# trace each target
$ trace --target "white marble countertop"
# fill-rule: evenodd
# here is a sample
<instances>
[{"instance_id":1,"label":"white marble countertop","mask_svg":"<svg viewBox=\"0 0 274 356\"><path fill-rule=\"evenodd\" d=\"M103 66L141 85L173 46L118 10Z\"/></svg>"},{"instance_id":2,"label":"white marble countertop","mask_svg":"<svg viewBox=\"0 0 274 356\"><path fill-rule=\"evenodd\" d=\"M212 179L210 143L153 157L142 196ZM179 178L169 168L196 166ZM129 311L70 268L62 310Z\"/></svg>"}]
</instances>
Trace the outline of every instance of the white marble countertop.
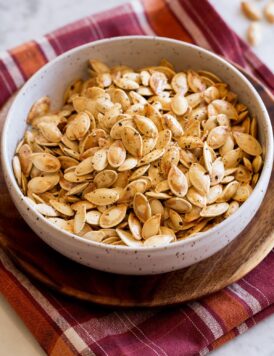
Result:
<instances>
[{"instance_id":1,"label":"white marble countertop","mask_svg":"<svg viewBox=\"0 0 274 356\"><path fill-rule=\"evenodd\" d=\"M10 48L30 39L36 38L47 32L51 31L58 27L85 16L100 11L127 1L128 0L109 0L105 1L91 0L82 0L78 1L72 0L0 0L0 51ZM0 298L0 356L16 355L25 356L35 356L44 355L43 351L20 319L1 295ZM270 356L274 355L274 315L273 315L242 335L212 353L212 355L219 356L235 356L247 354L250 356ZM210 0L226 20L229 24L233 24L233 28L243 39L249 22L242 15L239 8L240 0ZM269 26L264 20L261 25L263 30L263 40L258 47L254 49L258 56L274 71L274 43L273 45L274 26ZM261 7L266 1L256 1L257 5Z\"/></svg>"}]
</instances>

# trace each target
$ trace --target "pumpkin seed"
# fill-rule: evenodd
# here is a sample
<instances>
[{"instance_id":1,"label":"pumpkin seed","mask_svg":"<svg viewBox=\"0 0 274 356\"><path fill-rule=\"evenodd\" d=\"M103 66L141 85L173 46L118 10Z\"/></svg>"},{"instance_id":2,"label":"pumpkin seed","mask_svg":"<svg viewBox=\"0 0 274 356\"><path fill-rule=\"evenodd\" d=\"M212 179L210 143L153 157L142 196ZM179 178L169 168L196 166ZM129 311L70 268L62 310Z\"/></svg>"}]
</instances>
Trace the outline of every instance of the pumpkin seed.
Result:
<instances>
[{"instance_id":1,"label":"pumpkin seed","mask_svg":"<svg viewBox=\"0 0 274 356\"><path fill-rule=\"evenodd\" d=\"M175 195L182 198L183 197L187 194L188 186L187 180L184 174L177 166L173 164L168 174L168 182L170 189L173 193Z\"/></svg>"},{"instance_id":2,"label":"pumpkin seed","mask_svg":"<svg viewBox=\"0 0 274 356\"><path fill-rule=\"evenodd\" d=\"M176 94L171 100L171 108L173 112L177 115L184 115L188 109L188 102L186 98L180 94Z\"/></svg>"},{"instance_id":3,"label":"pumpkin seed","mask_svg":"<svg viewBox=\"0 0 274 356\"><path fill-rule=\"evenodd\" d=\"M42 215L50 217L54 217L58 216L58 215L55 209L49 205L48 205L44 203L40 203L35 205L36 210L38 210Z\"/></svg>"},{"instance_id":4,"label":"pumpkin seed","mask_svg":"<svg viewBox=\"0 0 274 356\"><path fill-rule=\"evenodd\" d=\"M101 213L101 212L94 210L92 210L86 213L86 222L91 225L95 225L95 226L99 225L99 222L102 214ZM82 206L78 206L80 207L75 211L79 211L77 210L82 209ZM86 209L86 206L85 207Z\"/></svg>"},{"instance_id":5,"label":"pumpkin seed","mask_svg":"<svg viewBox=\"0 0 274 356\"><path fill-rule=\"evenodd\" d=\"M134 195L133 204L133 209L135 214L142 223L143 221L143 223L151 217L151 208L148 200L144 194L138 192Z\"/></svg>"},{"instance_id":6,"label":"pumpkin seed","mask_svg":"<svg viewBox=\"0 0 274 356\"><path fill-rule=\"evenodd\" d=\"M56 172L60 169L61 165L58 159L52 155L48 153L35 153L31 155L31 158L32 162L36 168L43 172L51 173L55 173Z\"/></svg>"},{"instance_id":7,"label":"pumpkin seed","mask_svg":"<svg viewBox=\"0 0 274 356\"><path fill-rule=\"evenodd\" d=\"M21 168L20 160L19 160L18 156L14 156L13 159L12 164L15 177L19 186L21 186L22 173Z\"/></svg>"},{"instance_id":8,"label":"pumpkin seed","mask_svg":"<svg viewBox=\"0 0 274 356\"><path fill-rule=\"evenodd\" d=\"M126 149L132 156L136 157L140 157L142 156L143 148L143 143L142 138L138 131L132 127L128 126L125 126L121 132L121 135L122 141Z\"/></svg>"},{"instance_id":9,"label":"pumpkin seed","mask_svg":"<svg viewBox=\"0 0 274 356\"><path fill-rule=\"evenodd\" d=\"M113 189L103 188L98 188L93 191L86 194L85 193L85 198L93 204L100 206L103 206L115 203L119 198L119 194Z\"/></svg>"},{"instance_id":10,"label":"pumpkin seed","mask_svg":"<svg viewBox=\"0 0 274 356\"><path fill-rule=\"evenodd\" d=\"M116 226L120 223L122 222L126 215L127 207L127 205L123 204L119 204L116 206L114 206L108 209L102 213L99 223L102 228L110 228Z\"/></svg>"},{"instance_id":11,"label":"pumpkin seed","mask_svg":"<svg viewBox=\"0 0 274 356\"><path fill-rule=\"evenodd\" d=\"M151 120L144 116L139 115L135 115L133 118L134 121L139 131L145 136L153 138L156 138L158 134L158 130L155 124Z\"/></svg>"},{"instance_id":12,"label":"pumpkin seed","mask_svg":"<svg viewBox=\"0 0 274 356\"><path fill-rule=\"evenodd\" d=\"M142 242L138 241L132 236L130 232L122 230L123 229L116 229L116 231L119 237L127 246L132 247L141 247L143 246Z\"/></svg>"},{"instance_id":13,"label":"pumpkin seed","mask_svg":"<svg viewBox=\"0 0 274 356\"><path fill-rule=\"evenodd\" d=\"M187 93L188 89L188 86L186 74L181 72L182 73L178 73L172 78L171 85L173 89L176 93L178 93L183 96Z\"/></svg>"},{"instance_id":14,"label":"pumpkin seed","mask_svg":"<svg viewBox=\"0 0 274 356\"><path fill-rule=\"evenodd\" d=\"M29 176L32 166L32 152L31 148L28 144L24 144L19 148L18 153L18 155L20 162L21 169L23 174L27 177Z\"/></svg>"},{"instance_id":15,"label":"pumpkin seed","mask_svg":"<svg viewBox=\"0 0 274 356\"><path fill-rule=\"evenodd\" d=\"M169 114L165 114L162 118L163 118L163 123L171 132L173 137L177 138L181 137L183 134L183 129L179 122L178 121L173 115Z\"/></svg>"},{"instance_id":16,"label":"pumpkin seed","mask_svg":"<svg viewBox=\"0 0 274 356\"><path fill-rule=\"evenodd\" d=\"M209 176L205 174L205 170L201 165L197 163L193 163L190 168L189 171L189 177L191 184L195 187L197 191L204 195L208 194L210 187L210 178Z\"/></svg>"},{"instance_id":17,"label":"pumpkin seed","mask_svg":"<svg viewBox=\"0 0 274 356\"><path fill-rule=\"evenodd\" d=\"M126 150L122 142L118 140L116 141L114 141L110 146L108 150L107 156L108 162L111 166L116 168L117 167L121 166L124 162L126 158Z\"/></svg>"},{"instance_id":18,"label":"pumpkin seed","mask_svg":"<svg viewBox=\"0 0 274 356\"><path fill-rule=\"evenodd\" d=\"M54 186L58 184L60 177L59 179L59 175L50 175L52 176L38 177L32 178L28 183L27 185L29 190L34 193L38 194L43 193L47 191L52 189Z\"/></svg>"},{"instance_id":19,"label":"pumpkin seed","mask_svg":"<svg viewBox=\"0 0 274 356\"><path fill-rule=\"evenodd\" d=\"M108 151L106 148L102 148L95 152L91 160L94 170L99 171L101 171L107 167L108 162L107 157Z\"/></svg>"},{"instance_id":20,"label":"pumpkin seed","mask_svg":"<svg viewBox=\"0 0 274 356\"><path fill-rule=\"evenodd\" d=\"M171 235L158 235L154 236L149 237L151 238L146 239L144 243L144 247L160 247L169 244L173 239Z\"/></svg>"},{"instance_id":21,"label":"pumpkin seed","mask_svg":"<svg viewBox=\"0 0 274 356\"><path fill-rule=\"evenodd\" d=\"M233 214L237 211L239 207L239 203L236 201L232 201L229 205L229 207L225 214L224 215L225 218L227 218Z\"/></svg>"},{"instance_id":22,"label":"pumpkin seed","mask_svg":"<svg viewBox=\"0 0 274 356\"><path fill-rule=\"evenodd\" d=\"M68 216L72 216L74 215L74 211L73 210L70 206L70 205L60 202L59 202L56 200L50 200L50 204L55 210L64 215Z\"/></svg>"},{"instance_id":23,"label":"pumpkin seed","mask_svg":"<svg viewBox=\"0 0 274 356\"><path fill-rule=\"evenodd\" d=\"M142 229L141 234L144 239L148 239L150 237L154 235L157 235L159 231L161 218L161 214L156 214L145 221L145 222Z\"/></svg>"},{"instance_id":24,"label":"pumpkin seed","mask_svg":"<svg viewBox=\"0 0 274 356\"><path fill-rule=\"evenodd\" d=\"M252 136L246 133L234 132L233 135L239 147L245 152L253 156L258 156L262 154L262 148L259 142Z\"/></svg>"},{"instance_id":25,"label":"pumpkin seed","mask_svg":"<svg viewBox=\"0 0 274 356\"><path fill-rule=\"evenodd\" d=\"M86 219L86 209L84 205L82 205L76 212L74 219L74 224L73 229L74 233L79 234L84 227Z\"/></svg>"},{"instance_id":26,"label":"pumpkin seed","mask_svg":"<svg viewBox=\"0 0 274 356\"><path fill-rule=\"evenodd\" d=\"M165 149L155 149L146 155L142 157L139 161L138 165L145 165L153 162L159 159L165 153Z\"/></svg>"},{"instance_id":27,"label":"pumpkin seed","mask_svg":"<svg viewBox=\"0 0 274 356\"><path fill-rule=\"evenodd\" d=\"M192 205L186 200L182 198L174 197L169 199L165 202L165 206L174 210L178 212L179 213L187 213L191 211L192 207Z\"/></svg>"},{"instance_id":28,"label":"pumpkin seed","mask_svg":"<svg viewBox=\"0 0 274 356\"><path fill-rule=\"evenodd\" d=\"M142 231L142 227L140 222L135 215L131 212L129 215L128 221L128 225L131 233L133 237L137 240L141 240L142 239L141 232Z\"/></svg>"},{"instance_id":29,"label":"pumpkin seed","mask_svg":"<svg viewBox=\"0 0 274 356\"><path fill-rule=\"evenodd\" d=\"M213 217L218 216L223 214L228 210L229 206L229 204L225 203L217 203L215 204L209 205L203 208L200 214L203 217Z\"/></svg>"},{"instance_id":30,"label":"pumpkin seed","mask_svg":"<svg viewBox=\"0 0 274 356\"><path fill-rule=\"evenodd\" d=\"M138 193L144 193L147 187L147 181L143 179L138 179L129 183L124 189L120 196L119 201L120 202L128 202Z\"/></svg>"}]
</instances>

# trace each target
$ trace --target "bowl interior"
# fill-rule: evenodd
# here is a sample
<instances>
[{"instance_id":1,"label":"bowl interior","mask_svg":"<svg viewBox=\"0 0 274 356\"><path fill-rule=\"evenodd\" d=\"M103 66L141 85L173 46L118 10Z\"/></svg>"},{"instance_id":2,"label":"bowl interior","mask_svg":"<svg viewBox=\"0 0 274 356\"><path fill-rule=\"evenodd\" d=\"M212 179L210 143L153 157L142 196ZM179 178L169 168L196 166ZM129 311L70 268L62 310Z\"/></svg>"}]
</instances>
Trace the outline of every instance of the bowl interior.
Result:
<instances>
[{"instance_id":1,"label":"bowl interior","mask_svg":"<svg viewBox=\"0 0 274 356\"><path fill-rule=\"evenodd\" d=\"M267 112L259 96L246 78L235 68L219 57L195 46L190 45L177 41L168 39L137 36L117 38L95 42L75 49L66 53L44 67L31 78L22 89L17 96L9 112L3 136L3 159L8 178L19 194L20 191L13 175L11 162L18 142L22 138L26 128L26 117L32 104L42 96L47 95L51 98L53 110L62 104L63 94L68 84L75 79L87 76L87 61L91 58L99 59L111 66L120 64L127 65L137 68L153 65L157 65L162 58L168 59L175 66L176 71L185 70L191 68L195 70L207 70L214 73L230 85L231 89L237 93L241 102L247 105L252 115L257 116L261 143L264 151L266 164L272 165L272 141L271 126Z\"/></svg>"}]
</instances>

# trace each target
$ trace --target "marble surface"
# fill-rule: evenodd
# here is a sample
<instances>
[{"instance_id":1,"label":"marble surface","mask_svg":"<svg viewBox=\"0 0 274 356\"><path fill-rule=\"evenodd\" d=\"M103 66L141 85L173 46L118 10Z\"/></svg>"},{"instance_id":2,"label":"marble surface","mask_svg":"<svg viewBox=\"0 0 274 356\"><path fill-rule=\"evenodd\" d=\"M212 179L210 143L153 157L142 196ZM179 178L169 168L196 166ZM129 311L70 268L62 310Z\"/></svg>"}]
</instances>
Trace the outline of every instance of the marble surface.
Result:
<instances>
[{"instance_id":1,"label":"marble surface","mask_svg":"<svg viewBox=\"0 0 274 356\"><path fill-rule=\"evenodd\" d=\"M95 12L100 11L127 1L128 0L109 0L105 1L91 0L82 0L78 1L72 0L0 0L0 51L17 45L23 42L37 37L58 27ZM25 356L40 356L45 354L23 323L6 301L0 295L0 356L16 355ZM247 354L251 356L274 356L274 315L273 315L235 339L210 354L216 356L235 356ZM210 0L228 23L233 25L235 31L244 38L248 23L239 10L239 0ZM262 21L263 40L259 46L254 49L258 56L274 71L274 45L273 41L274 27ZM261 0L256 2L259 7L263 6L266 1Z\"/></svg>"}]
</instances>

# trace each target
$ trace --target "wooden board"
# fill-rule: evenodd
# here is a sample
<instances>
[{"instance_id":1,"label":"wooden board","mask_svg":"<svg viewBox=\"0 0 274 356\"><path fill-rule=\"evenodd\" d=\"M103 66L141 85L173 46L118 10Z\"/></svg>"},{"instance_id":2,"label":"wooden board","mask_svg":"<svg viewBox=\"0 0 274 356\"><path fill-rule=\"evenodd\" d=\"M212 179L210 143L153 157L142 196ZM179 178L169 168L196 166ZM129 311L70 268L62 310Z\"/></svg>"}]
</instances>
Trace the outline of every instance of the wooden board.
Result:
<instances>
[{"instance_id":1,"label":"wooden board","mask_svg":"<svg viewBox=\"0 0 274 356\"><path fill-rule=\"evenodd\" d=\"M177 304L204 296L219 290L244 276L261 262L274 246L274 177L272 173L271 182L261 208L244 232L225 248L213 256L188 268L173 272L154 276L126 276L110 274L85 267L64 257L46 245L32 232L19 215L12 203L4 183L2 175L0 177L0 244L17 265L21 269L31 277L60 292L79 299L108 306L131 307L152 307ZM258 90L268 109L273 121L274 115L274 99L255 79L246 74ZM2 110L0 114L0 128L4 120L7 110L10 105L10 101Z\"/></svg>"}]
</instances>

